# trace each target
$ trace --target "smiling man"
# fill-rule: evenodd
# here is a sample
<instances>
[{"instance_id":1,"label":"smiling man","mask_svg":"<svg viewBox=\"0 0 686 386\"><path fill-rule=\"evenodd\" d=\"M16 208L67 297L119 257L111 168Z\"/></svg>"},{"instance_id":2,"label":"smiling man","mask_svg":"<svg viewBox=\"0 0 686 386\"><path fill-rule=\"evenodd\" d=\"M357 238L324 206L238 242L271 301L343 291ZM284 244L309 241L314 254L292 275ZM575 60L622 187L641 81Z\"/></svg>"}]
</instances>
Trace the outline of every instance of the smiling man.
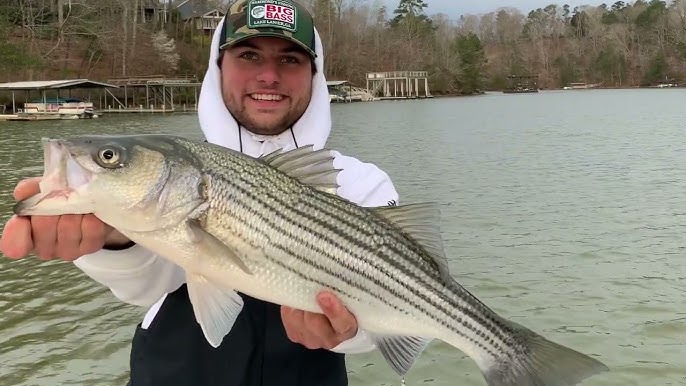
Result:
<instances>
[{"instance_id":1,"label":"smiling man","mask_svg":"<svg viewBox=\"0 0 686 386\"><path fill-rule=\"evenodd\" d=\"M169 261L131 242L92 215L12 217L5 226L0 244L3 253L10 258L21 258L33 253L44 259L60 258L72 261L90 277L108 287L116 297L128 303L151 307L134 333L130 363L131 368L129 386L163 385L168 386L337 386L348 385L343 353L369 351L375 346L357 326L356 319L332 293L323 288L317 299L323 313L311 313L270 304L242 294L244 306L232 329L216 349L207 342L193 313L182 269ZM199 125L208 141L257 157L279 149L289 150L300 146L313 145L317 150L325 145L331 129L330 107L324 71L322 44L306 9L288 0L239 0L230 7L213 38L208 69L203 82L199 105ZM333 163L338 170L338 195L364 206L382 206L398 201L397 193L386 173L371 164L338 154ZM22 200L38 192L38 179L27 179L18 184L14 193L15 199Z\"/></svg>"},{"instance_id":2,"label":"smiling man","mask_svg":"<svg viewBox=\"0 0 686 386\"><path fill-rule=\"evenodd\" d=\"M300 47L285 39L274 37L254 37L226 47L220 61L222 77L222 92L223 100L229 111L241 125L253 133L268 135L280 134L284 129L293 125L301 116L310 102L313 64L310 55Z\"/></svg>"}]
</instances>

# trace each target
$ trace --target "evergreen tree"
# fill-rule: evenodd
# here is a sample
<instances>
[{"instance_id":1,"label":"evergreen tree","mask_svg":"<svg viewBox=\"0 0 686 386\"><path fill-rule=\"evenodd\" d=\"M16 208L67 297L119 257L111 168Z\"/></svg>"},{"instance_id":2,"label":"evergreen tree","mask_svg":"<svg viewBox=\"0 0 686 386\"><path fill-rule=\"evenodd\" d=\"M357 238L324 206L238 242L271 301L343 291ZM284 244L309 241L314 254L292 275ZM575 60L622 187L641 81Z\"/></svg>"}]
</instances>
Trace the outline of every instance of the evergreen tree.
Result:
<instances>
[{"instance_id":1,"label":"evergreen tree","mask_svg":"<svg viewBox=\"0 0 686 386\"><path fill-rule=\"evenodd\" d=\"M392 27L397 27L402 25L414 27L417 31L424 32L432 31L433 27L431 19L424 13L424 9L428 7L428 4L423 0L400 0L398 7L393 12L395 16L388 24Z\"/></svg>"},{"instance_id":2,"label":"evergreen tree","mask_svg":"<svg viewBox=\"0 0 686 386\"><path fill-rule=\"evenodd\" d=\"M471 94L480 92L484 89L484 85L486 58L484 48L480 40L476 34L470 33L458 36L454 43L454 48L459 56L459 66L460 74L458 82L463 94Z\"/></svg>"}]
</instances>

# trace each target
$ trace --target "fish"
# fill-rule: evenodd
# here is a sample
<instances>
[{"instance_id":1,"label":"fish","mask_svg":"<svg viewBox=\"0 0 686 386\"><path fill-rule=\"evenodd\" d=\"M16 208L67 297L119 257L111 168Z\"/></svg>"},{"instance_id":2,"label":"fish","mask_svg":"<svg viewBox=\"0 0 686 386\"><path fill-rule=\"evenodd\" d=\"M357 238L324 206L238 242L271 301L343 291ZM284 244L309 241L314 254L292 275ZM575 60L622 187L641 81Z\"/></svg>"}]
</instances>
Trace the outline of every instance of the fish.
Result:
<instances>
[{"instance_id":1,"label":"fish","mask_svg":"<svg viewBox=\"0 0 686 386\"><path fill-rule=\"evenodd\" d=\"M390 367L400 376L405 376L432 339L439 339L468 355L477 365L489 386L572 386L591 376L610 370L599 360L554 342L498 314L465 289L451 275L440 232L440 209L437 203L425 202L379 207L363 207L337 195L339 169L334 168L335 150L310 146L253 157L221 146L169 134L134 134L42 139L44 171L39 193L15 204L14 213L21 216L77 214L91 213L138 244L181 266L185 271L188 291L194 314L208 343L216 348L231 329L243 305L241 293L276 304L322 314L315 296L325 289L334 293L355 317L359 327L370 336Z\"/></svg>"}]
</instances>

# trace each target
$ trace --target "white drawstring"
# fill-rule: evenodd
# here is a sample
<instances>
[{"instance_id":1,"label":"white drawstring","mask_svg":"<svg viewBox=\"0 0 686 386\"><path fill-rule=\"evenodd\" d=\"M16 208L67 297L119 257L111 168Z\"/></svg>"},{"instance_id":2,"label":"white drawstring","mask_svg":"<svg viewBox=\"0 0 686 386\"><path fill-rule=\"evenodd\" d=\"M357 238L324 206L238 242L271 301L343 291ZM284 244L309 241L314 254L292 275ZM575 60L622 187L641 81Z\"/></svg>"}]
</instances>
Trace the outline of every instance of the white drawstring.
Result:
<instances>
[{"instance_id":1,"label":"white drawstring","mask_svg":"<svg viewBox=\"0 0 686 386\"><path fill-rule=\"evenodd\" d=\"M289 130L277 136L268 136L250 133L250 137L255 141L261 143L259 153L261 155L265 155L277 150L291 150L295 148L294 142Z\"/></svg>"}]
</instances>

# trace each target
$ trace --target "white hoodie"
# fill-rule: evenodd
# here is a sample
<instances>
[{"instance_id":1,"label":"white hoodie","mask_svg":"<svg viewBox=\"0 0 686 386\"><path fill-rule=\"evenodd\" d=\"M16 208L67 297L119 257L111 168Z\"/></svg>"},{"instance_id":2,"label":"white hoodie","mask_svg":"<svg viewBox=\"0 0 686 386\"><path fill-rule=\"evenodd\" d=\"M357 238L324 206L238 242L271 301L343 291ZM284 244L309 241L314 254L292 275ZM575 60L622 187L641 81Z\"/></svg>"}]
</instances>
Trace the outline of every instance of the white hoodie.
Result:
<instances>
[{"instance_id":1,"label":"white hoodie","mask_svg":"<svg viewBox=\"0 0 686 386\"><path fill-rule=\"evenodd\" d=\"M259 156L281 148L288 150L295 148L294 136L298 146L311 145L321 149L327 141L331 128L330 106L328 91L324 74L323 47L318 33L315 29L316 50L317 56L315 63L317 71L313 79L311 102L306 111L292 129L276 136L266 136L254 134L239 126L224 104L222 97L220 71L217 64L219 40L223 21L216 28L212 42L208 70L203 81L199 102L199 122L206 139L210 142L237 150L242 146L243 152L252 156ZM151 307L143 320L142 327L147 328L155 317L167 294L177 290L185 281L185 274L182 268L140 246L136 245L124 251L110 251L104 250L76 259L75 264L94 280L110 288L115 297L125 302L141 306ZM363 206L385 206L391 201L398 201L398 195L388 175L373 165L337 153L333 166L342 170L338 176L338 195ZM359 329L357 336L336 347L333 351L348 353L371 351L375 344Z\"/></svg>"}]
</instances>

